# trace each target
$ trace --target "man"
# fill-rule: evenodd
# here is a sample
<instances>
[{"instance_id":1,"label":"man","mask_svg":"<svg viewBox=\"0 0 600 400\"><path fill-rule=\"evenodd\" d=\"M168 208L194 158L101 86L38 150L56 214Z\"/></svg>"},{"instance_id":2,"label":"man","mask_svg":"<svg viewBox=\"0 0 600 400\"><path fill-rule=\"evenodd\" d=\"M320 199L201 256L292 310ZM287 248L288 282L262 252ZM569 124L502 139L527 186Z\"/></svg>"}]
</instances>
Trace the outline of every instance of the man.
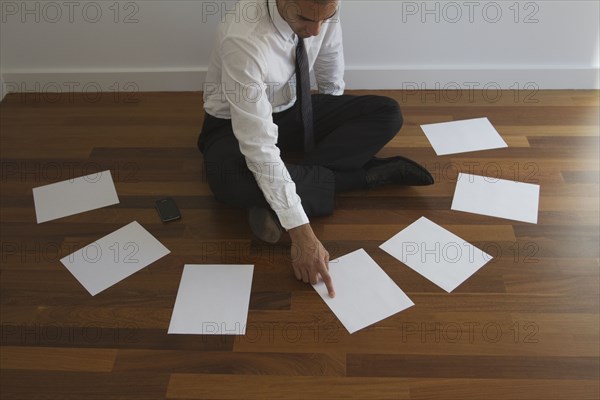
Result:
<instances>
[{"instance_id":1,"label":"man","mask_svg":"<svg viewBox=\"0 0 600 400\"><path fill-rule=\"evenodd\" d=\"M253 233L263 240L273 243L278 241L283 227L288 231L292 242L292 266L296 279L315 284L320 277L326 285L332 298L335 294L328 270L329 254L312 230L308 217L327 215L333 213L334 195L343 191L363 189L389 183L403 185L428 185L434 183L431 175L415 162L401 157L380 159L373 156L401 130L402 118L398 104L394 100L379 96L344 96L344 62L338 0L254 0L239 2L239 15L232 15L220 26L204 89L204 96L206 116L198 144L204 156L208 182L217 199L228 204L249 209L249 221ZM308 66L314 71L319 93L311 96L307 82ZM281 151L303 154L297 161L282 160Z\"/></svg>"}]
</instances>

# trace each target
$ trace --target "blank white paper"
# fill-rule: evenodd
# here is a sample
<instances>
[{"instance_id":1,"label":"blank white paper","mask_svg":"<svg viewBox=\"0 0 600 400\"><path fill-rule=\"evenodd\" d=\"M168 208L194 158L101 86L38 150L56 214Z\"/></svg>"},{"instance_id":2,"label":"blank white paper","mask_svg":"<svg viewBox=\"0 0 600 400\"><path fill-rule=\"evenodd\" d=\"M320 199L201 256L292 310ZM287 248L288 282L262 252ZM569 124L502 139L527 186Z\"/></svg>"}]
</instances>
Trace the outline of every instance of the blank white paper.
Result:
<instances>
[{"instance_id":1,"label":"blank white paper","mask_svg":"<svg viewBox=\"0 0 600 400\"><path fill-rule=\"evenodd\" d=\"M85 247L61 259L62 263L89 292L93 296L115 284L168 254L171 252L138 223L135 221Z\"/></svg>"},{"instance_id":2,"label":"blank white paper","mask_svg":"<svg viewBox=\"0 0 600 400\"><path fill-rule=\"evenodd\" d=\"M410 307L415 304L408 297L362 248L330 262L329 272L332 279L336 295L335 298L330 298L325 284L320 281L313 287L341 322L350 334Z\"/></svg>"},{"instance_id":3,"label":"blank white paper","mask_svg":"<svg viewBox=\"0 0 600 400\"><path fill-rule=\"evenodd\" d=\"M416 221L384 243L379 247L447 292L451 292L471 276L491 259L491 256L423 216Z\"/></svg>"},{"instance_id":4,"label":"blank white paper","mask_svg":"<svg viewBox=\"0 0 600 400\"><path fill-rule=\"evenodd\" d=\"M537 223L540 185L532 184L460 173L458 179L451 208L453 210L461 211L532 223Z\"/></svg>"},{"instance_id":5,"label":"blank white paper","mask_svg":"<svg viewBox=\"0 0 600 400\"><path fill-rule=\"evenodd\" d=\"M33 190L34 201L37 221L38 224L44 222L107 206L120 203L119 201L110 171L108 170L35 188Z\"/></svg>"},{"instance_id":6,"label":"blank white paper","mask_svg":"<svg viewBox=\"0 0 600 400\"><path fill-rule=\"evenodd\" d=\"M241 335L245 334L254 265L185 265L169 327L168 334Z\"/></svg>"},{"instance_id":7,"label":"blank white paper","mask_svg":"<svg viewBox=\"0 0 600 400\"><path fill-rule=\"evenodd\" d=\"M472 119L440 123L421 125L421 127L432 146L438 156L459 153L491 149L508 147L505 142L487 118Z\"/></svg>"}]
</instances>

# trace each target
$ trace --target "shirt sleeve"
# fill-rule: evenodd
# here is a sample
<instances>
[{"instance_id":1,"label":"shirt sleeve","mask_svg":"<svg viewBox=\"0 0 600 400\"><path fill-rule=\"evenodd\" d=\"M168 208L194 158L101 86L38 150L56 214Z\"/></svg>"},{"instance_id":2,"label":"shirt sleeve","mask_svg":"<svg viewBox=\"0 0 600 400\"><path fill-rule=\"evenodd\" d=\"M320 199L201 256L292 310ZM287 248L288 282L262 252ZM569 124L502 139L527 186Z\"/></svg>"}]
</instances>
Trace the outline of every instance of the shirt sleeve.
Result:
<instances>
[{"instance_id":1,"label":"shirt sleeve","mask_svg":"<svg viewBox=\"0 0 600 400\"><path fill-rule=\"evenodd\" d=\"M323 94L342 95L345 89L344 74L345 65L344 58L341 22L339 16L340 12L338 7L338 10L330 20L326 22L327 26L320 50L315 61L314 67L314 71L319 93Z\"/></svg>"},{"instance_id":2,"label":"shirt sleeve","mask_svg":"<svg viewBox=\"0 0 600 400\"><path fill-rule=\"evenodd\" d=\"M230 106L233 131L238 140L241 152L245 157L247 166L253 174L268 203L277 215L283 227L288 230L309 222L296 191L296 186L281 158L279 149L276 145L278 137L278 128L272 118L272 107L268 97L268 88L265 80L267 65L264 55L256 45L246 38L232 37L226 39L221 43L222 65L222 92Z\"/></svg>"}]
</instances>

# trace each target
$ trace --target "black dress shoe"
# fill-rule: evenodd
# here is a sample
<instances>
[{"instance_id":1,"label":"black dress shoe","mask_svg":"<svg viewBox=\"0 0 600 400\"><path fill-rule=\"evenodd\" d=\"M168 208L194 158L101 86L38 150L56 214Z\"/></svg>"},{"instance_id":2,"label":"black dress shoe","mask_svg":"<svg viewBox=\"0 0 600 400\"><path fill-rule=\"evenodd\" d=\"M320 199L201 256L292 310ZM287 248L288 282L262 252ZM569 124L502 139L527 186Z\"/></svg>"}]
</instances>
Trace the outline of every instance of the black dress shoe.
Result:
<instances>
[{"instance_id":1,"label":"black dress shoe","mask_svg":"<svg viewBox=\"0 0 600 400\"><path fill-rule=\"evenodd\" d=\"M374 158L365 165L367 186L370 188L377 186L388 184L393 184L409 186L424 186L433 184L434 180L430 173L423 167L417 163L404 157L398 156L387 158Z\"/></svg>"},{"instance_id":2,"label":"black dress shoe","mask_svg":"<svg viewBox=\"0 0 600 400\"><path fill-rule=\"evenodd\" d=\"M249 209L248 214L249 224L251 229L255 236L265 242L273 244L279 241L283 232L283 229L276 214L270 209L257 207L253 207Z\"/></svg>"}]
</instances>

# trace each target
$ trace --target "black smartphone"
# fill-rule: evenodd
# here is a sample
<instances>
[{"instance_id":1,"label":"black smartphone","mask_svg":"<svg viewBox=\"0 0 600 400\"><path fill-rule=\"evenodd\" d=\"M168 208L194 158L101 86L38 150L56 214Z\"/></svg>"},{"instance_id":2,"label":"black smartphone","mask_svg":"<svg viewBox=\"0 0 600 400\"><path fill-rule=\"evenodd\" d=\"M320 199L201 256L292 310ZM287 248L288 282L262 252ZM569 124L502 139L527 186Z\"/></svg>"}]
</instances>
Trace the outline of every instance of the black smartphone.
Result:
<instances>
[{"instance_id":1,"label":"black smartphone","mask_svg":"<svg viewBox=\"0 0 600 400\"><path fill-rule=\"evenodd\" d=\"M169 197L165 197L156 201L156 208L160 217L160 219L164 222L180 219L181 215L179 210L173 198Z\"/></svg>"}]
</instances>

